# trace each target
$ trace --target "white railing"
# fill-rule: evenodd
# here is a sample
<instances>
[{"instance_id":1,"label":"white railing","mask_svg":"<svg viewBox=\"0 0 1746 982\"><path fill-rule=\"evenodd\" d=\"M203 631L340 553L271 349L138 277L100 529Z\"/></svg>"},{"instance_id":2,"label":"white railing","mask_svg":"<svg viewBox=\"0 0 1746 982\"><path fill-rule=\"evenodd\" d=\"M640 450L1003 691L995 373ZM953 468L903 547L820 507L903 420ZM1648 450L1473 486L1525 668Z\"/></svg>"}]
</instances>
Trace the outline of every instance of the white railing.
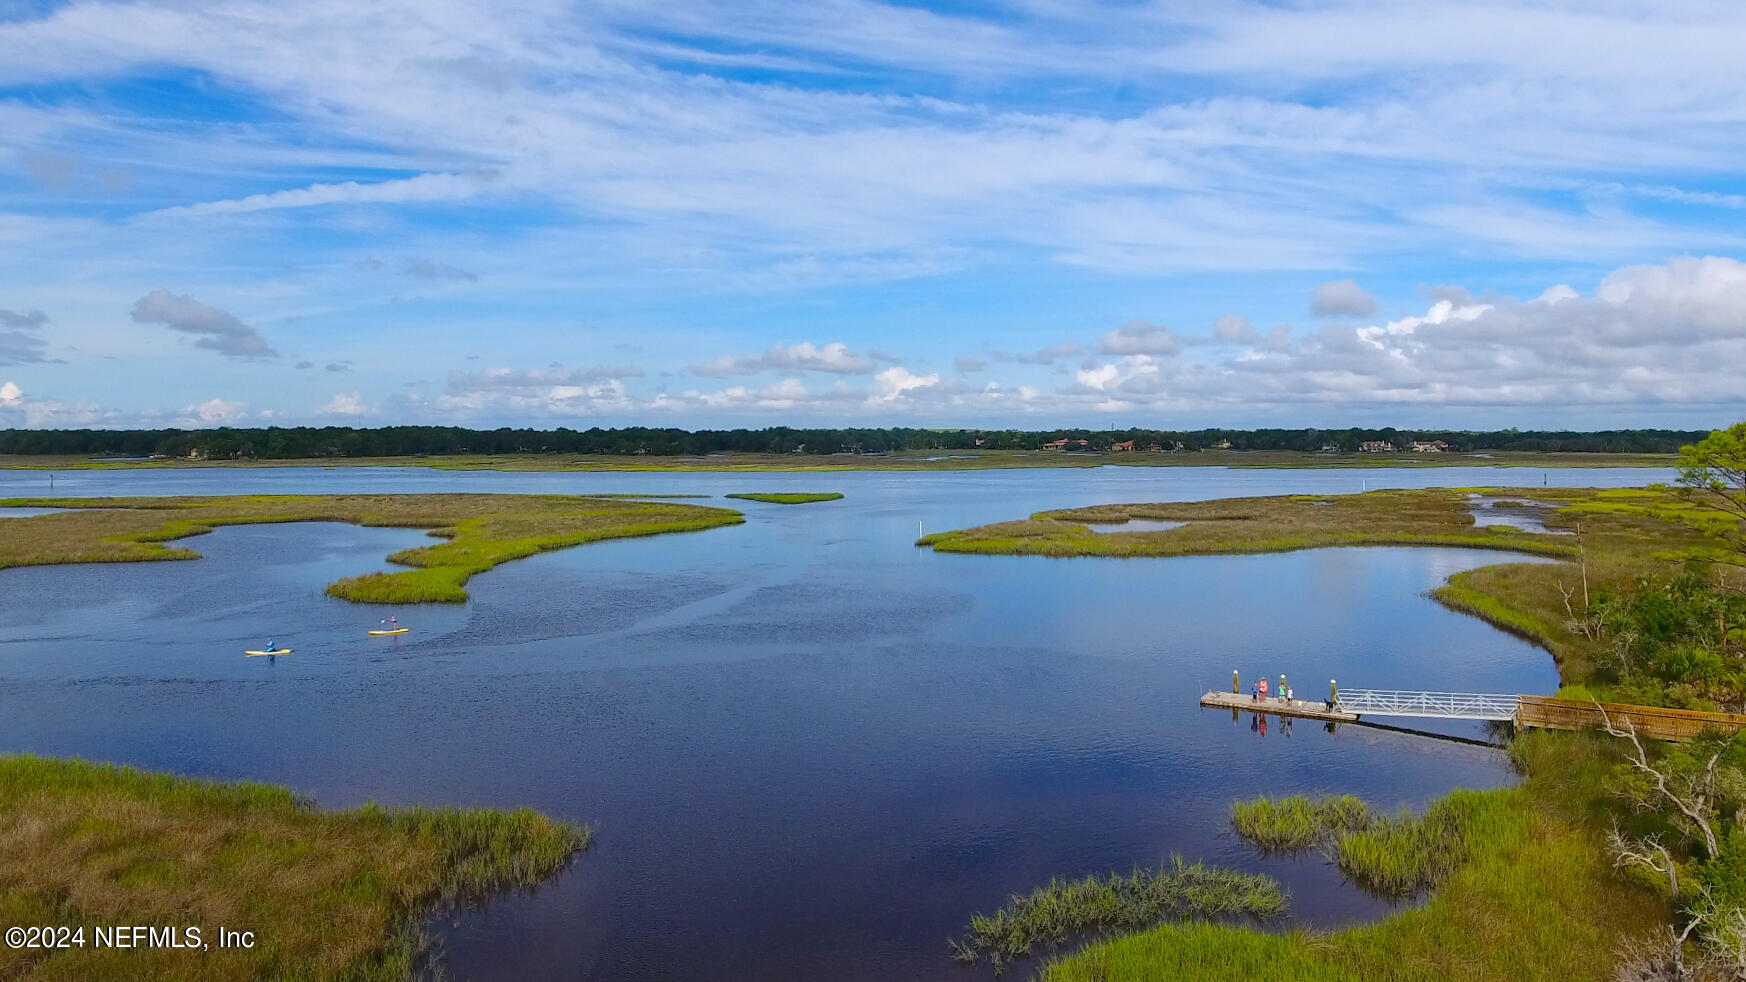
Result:
<instances>
[{"instance_id":1,"label":"white railing","mask_svg":"<svg viewBox=\"0 0 1746 982\"><path fill-rule=\"evenodd\" d=\"M1512 695L1355 689L1343 689L1338 692L1337 705L1339 709L1365 716L1407 716L1486 720L1513 720L1516 715L1518 696Z\"/></svg>"}]
</instances>

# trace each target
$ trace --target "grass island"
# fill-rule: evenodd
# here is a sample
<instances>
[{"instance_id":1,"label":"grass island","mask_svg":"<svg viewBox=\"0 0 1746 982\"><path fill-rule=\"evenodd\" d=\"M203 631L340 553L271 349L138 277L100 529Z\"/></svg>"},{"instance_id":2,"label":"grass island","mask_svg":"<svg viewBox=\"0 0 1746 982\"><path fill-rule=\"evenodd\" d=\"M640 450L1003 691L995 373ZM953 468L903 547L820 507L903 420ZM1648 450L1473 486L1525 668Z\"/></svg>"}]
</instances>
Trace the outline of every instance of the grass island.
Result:
<instances>
[{"instance_id":1,"label":"grass island","mask_svg":"<svg viewBox=\"0 0 1746 982\"><path fill-rule=\"evenodd\" d=\"M444 542L390 554L389 561L411 569L343 578L327 587L328 594L353 602L392 604L466 601L465 582L499 564L545 552L610 539L700 530L743 522L743 515L730 509L664 501L595 496L482 494L384 494L380 495L243 495L188 497L38 498L0 499L0 507L64 508L68 511L0 521L0 569L16 566L198 559L198 552L162 544L202 534L224 525L319 521L423 529Z\"/></svg>"},{"instance_id":2,"label":"grass island","mask_svg":"<svg viewBox=\"0 0 1746 982\"><path fill-rule=\"evenodd\" d=\"M590 841L589 829L523 808L516 811L364 807L340 811L321 811L284 788L255 783L221 783L90 762L0 755L0 919L8 925L64 926L83 935L82 947L0 947L0 977L27 982L169 980L341 979L372 982L413 978L427 951L421 923L429 912L535 884L564 868ZM189 929L198 929L200 947L99 947L95 932L118 925L173 926L184 943ZM252 932L252 947L221 947L219 929Z\"/></svg>"},{"instance_id":3,"label":"grass island","mask_svg":"<svg viewBox=\"0 0 1746 982\"><path fill-rule=\"evenodd\" d=\"M844 495L838 492L826 493L738 493L724 495L728 498L779 504L801 504L843 499Z\"/></svg>"}]
</instances>

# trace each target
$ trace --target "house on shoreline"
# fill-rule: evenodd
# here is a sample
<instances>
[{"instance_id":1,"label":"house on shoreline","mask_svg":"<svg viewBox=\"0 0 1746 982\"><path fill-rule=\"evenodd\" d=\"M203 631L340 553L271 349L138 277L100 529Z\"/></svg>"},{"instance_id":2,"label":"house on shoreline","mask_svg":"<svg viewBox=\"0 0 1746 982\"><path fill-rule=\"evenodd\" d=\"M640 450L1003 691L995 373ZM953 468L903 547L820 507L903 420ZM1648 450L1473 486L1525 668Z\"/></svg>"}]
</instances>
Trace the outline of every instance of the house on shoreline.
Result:
<instances>
[{"instance_id":1,"label":"house on shoreline","mask_svg":"<svg viewBox=\"0 0 1746 982\"><path fill-rule=\"evenodd\" d=\"M1451 447L1447 442L1440 440L1425 442L1414 441L1410 446L1412 451L1426 453L1440 453L1449 451Z\"/></svg>"},{"instance_id":2,"label":"house on shoreline","mask_svg":"<svg viewBox=\"0 0 1746 982\"><path fill-rule=\"evenodd\" d=\"M1392 443L1384 441L1365 441L1359 445L1358 449L1360 453L1394 452L1396 449Z\"/></svg>"}]
</instances>

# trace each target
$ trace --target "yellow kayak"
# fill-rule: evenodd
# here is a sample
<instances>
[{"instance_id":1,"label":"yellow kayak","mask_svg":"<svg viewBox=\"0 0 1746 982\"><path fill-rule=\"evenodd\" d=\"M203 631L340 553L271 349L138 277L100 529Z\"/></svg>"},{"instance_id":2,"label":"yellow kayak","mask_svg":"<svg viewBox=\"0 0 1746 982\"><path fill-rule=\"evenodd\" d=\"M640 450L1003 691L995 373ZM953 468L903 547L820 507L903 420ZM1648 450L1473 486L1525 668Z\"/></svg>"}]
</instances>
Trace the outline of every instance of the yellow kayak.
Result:
<instances>
[{"instance_id":1,"label":"yellow kayak","mask_svg":"<svg viewBox=\"0 0 1746 982\"><path fill-rule=\"evenodd\" d=\"M379 630L373 629L368 631L369 635L375 636L396 635L406 633L410 630L407 628L399 628L388 630Z\"/></svg>"},{"instance_id":2,"label":"yellow kayak","mask_svg":"<svg viewBox=\"0 0 1746 982\"><path fill-rule=\"evenodd\" d=\"M282 655L291 653L291 649L286 648L271 650L245 650L245 655L250 656L265 656Z\"/></svg>"}]
</instances>

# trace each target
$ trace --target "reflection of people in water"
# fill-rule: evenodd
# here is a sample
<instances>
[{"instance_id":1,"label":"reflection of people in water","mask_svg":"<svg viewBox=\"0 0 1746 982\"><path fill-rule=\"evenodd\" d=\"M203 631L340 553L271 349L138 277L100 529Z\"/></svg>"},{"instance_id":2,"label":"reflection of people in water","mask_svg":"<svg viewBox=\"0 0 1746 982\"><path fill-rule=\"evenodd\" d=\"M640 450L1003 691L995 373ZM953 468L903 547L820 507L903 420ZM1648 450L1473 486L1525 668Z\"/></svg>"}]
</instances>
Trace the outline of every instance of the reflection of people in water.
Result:
<instances>
[{"instance_id":1,"label":"reflection of people in water","mask_svg":"<svg viewBox=\"0 0 1746 982\"><path fill-rule=\"evenodd\" d=\"M1251 719L1251 731L1256 733L1261 736L1265 737L1267 730L1267 719L1265 714L1254 713Z\"/></svg>"},{"instance_id":2,"label":"reflection of people in water","mask_svg":"<svg viewBox=\"0 0 1746 982\"><path fill-rule=\"evenodd\" d=\"M1293 729L1293 718L1289 716L1282 716L1280 725L1283 736L1288 738L1292 735Z\"/></svg>"}]
</instances>

